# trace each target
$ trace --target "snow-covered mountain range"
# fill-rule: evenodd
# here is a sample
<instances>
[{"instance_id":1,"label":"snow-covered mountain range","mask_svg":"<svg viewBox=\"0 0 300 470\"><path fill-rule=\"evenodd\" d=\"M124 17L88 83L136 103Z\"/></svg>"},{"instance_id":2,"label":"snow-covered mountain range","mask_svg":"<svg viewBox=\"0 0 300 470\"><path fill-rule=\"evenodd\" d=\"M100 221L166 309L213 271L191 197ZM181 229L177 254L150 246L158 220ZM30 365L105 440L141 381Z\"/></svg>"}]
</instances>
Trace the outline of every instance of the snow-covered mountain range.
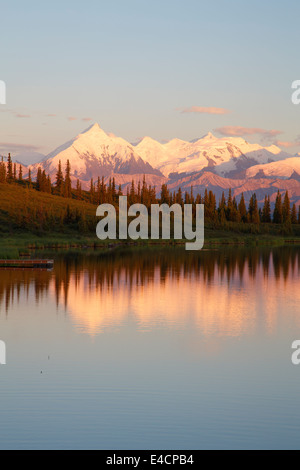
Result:
<instances>
[{"instance_id":1,"label":"snow-covered mountain range","mask_svg":"<svg viewBox=\"0 0 300 470\"><path fill-rule=\"evenodd\" d=\"M136 144L132 144L121 138L105 132L97 123L85 131L47 155L42 161L29 166L34 177L39 166L49 174L54 182L60 160L64 170L68 159L70 161L72 180L79 179L85 189L89 186L90 179L104 176L106 181L112 177L125 188L132 180L141 181L144 174L148 184L156 186L158 193L162 183L167 183L170 188L176 190L179 186L184 190L189 190L192 186L201 192L205 188L213 189L217 194L232 188L237 196L242 192L249 194L254 191L263 194L268 193L272 196L279 189L283 191L287 189L294 194L296 203L300 202L300 155L293 156L283 151L275 145L264 147L257 144L252 144L239 137L228 137L217 138L211 133L190 142L178 139L174 139L163 144L149 137L145 137Z\"/></svg>"},{"instance_id":2,"label":"snow-covered mountain range","mask_svg":"<svg viewBox=\"0 0 300 470\"><path fill-rule=\"evenodd\" d=\"M149 174L158 176L162 176L161 172L153 167L142 159L133 146L123 139L110 134L105 133L98 124L95 124L84 132L80 134L74 139L59 147L48 155L42 162L31 166L34 175L40 165L53 180L54 179L60 160L63 169L66 165L68 159L70 161L72 176L84 181L88 181L92 178L96 179L100 176L109 176L113 174Z\"/></svg>"},{"instance_id":3,"label":"snow-covered mountain range","mask_svg":"<svg viewBox=\"0 0 300 470\"><path fill-rule=\"evenodd\" d=\"M139 142L136 146L138 152L144 160L148 161L152 166L158 169L167 177L172 173L191 173L198 172L206 168L213 169L216 174L227 177L232 177L253 165L269 163L287 158L289 154L282 152L280 148L274 145L267 147L263 147L256 144L251 144L240 138L217 138L211 133L208 134L202 138L190 142L174 139L165 144L161 144L153 139L146 137Z\"/></svg>"},{"instance_id":4,"label":"snow-covered mountain range","mask_svg":"<svg viewBox=\"0 0 300 470\"><path fill-rule=\"evenodd\" d=\"M246 174L246 178L267 177L275 177L287 179L291 178L300 179L300 156L294 156L296 157L291 157L275 162L269 163L264 165L262 164L256 165L247 169Z\"/></svg>"}]
</instances>

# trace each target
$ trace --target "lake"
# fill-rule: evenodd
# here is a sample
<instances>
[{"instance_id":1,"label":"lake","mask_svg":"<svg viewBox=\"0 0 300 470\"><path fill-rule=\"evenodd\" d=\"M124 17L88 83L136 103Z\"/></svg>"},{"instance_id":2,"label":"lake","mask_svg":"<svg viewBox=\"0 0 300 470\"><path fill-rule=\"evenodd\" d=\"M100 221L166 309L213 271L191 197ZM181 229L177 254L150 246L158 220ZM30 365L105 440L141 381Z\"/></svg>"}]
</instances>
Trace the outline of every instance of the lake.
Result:
<instances>
[{"instance_id":1,"label":"lake","mask_svg":"<svg viewBox=\"0 0 300 470\"><path fill-rule=\"evenodd\" d=\"M180 248L164 248L119 250L106 253L94 252L38 253L37 257L50 257L55 259L53 271L24 270L0 270L0 339L6 343L6 365L0 365L0 449L247 449L300 448L300 366L294 366L291 361L293 340L300 339L300 291L299 287L300 247L285 247L226 248L189 253Z\"/></svg>"}]
</instances>

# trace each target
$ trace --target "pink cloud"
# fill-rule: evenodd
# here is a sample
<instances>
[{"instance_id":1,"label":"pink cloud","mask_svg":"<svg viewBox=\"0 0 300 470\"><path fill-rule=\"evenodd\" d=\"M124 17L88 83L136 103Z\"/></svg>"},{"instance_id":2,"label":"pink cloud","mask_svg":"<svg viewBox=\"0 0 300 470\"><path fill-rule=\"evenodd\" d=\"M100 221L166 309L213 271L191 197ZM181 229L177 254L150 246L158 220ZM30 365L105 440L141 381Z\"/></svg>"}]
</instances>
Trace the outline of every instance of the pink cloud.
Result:
<instances>
[{"instance_id":1,"label":"pink cloud","mask_svg":"<svg viewBox=\"0 0 300 470\"><path fill-rule=\"evenodd\" d=\"M14 117L19 118L31 118L32 116L28 114L19 113L18 111L11 109L1 109L0 111L3 112L9 113L13 115Z\"/></svg>"},{"instance_id":2,"label":"pink cloud","mask_svg":"<svg viewBox=\"0 0 300 470\"><path fill-rule=\"evenodd\" d=\"M300 142L298 141L291 142L289 141L277 141L276 144L277 146L286 148L290 148L300 146Z\"/></svg>"},{"instance_id":3,"label":"pink cloud","mask_svg":"<svg viewBox=\"0 0 300 470\"><path fill-rule=\"evenodd\" d=\"M74 121L77 120L77 117L76 117L71 116L67 118L69 122L70 121Z\"/></svg>"},{"instance_id":4,"label":"pink cloud","mask_svg":"<svg viewBox=\"0 0 300 470\"><path fill-rule=\"evenodd\" d=\"M21 144L5 142L0 142L0 149L4 151L12 151L10 152L17 151L35 151L40 149L40 147L28 144Z\"/></svg>"},{"instance_id":5,"label":"pink cloud","mask_svg":"<svg viewBox=\"0 0 300 470\"><path fill-rule=\"evenodd\" d=\"M20 118L31 118L31 116L30 115L22 114L15 114L15 117Z\"/></svg>"},{"instance_id":6,"label":"pink cloud","mask_svg":"<svg viewBox=\"0 0 300 470\"><path fill-rule=\"evenodd\" d=\"M81 121L87 122L92 121L92 118L86 117L81 119L83 120Z\"/></svg>"},{"instance_id":7,"label":"pink cloud","mask_svg":"<svg viewBox=\"0 0 300 470\"><path fill-rule=\"evenodd\" d=\"M210 107L204 107L192 106L192 107L181 109L181 113L191 113L210 114L214 114L221 115L230 113L230 111L224 108Z\"/></svg>"},{"instance_id":8,"label":"pink cloud","mask_svg":"<svg viewBox=\"0 0 300 470\"><path fill-rule=\"evenodd\" d=\"M283 131L275 130L267 130L260 128L247 128L239 126L226 126L219 128L215 129L215 131L225 136L235 137L239 137L255 135L261 135L264 141L275 137L283 133L281 132Z\"/></svg>"}]
</instances>

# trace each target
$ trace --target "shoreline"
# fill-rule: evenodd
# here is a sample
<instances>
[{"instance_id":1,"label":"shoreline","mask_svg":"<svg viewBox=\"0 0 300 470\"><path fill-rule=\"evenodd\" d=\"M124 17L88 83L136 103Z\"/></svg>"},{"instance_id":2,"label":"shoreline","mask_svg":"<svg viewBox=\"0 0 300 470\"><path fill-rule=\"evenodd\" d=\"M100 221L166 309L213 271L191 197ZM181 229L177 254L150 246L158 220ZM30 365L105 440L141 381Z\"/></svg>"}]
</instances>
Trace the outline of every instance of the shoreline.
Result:
<instances>
[{"instance_id":1,"label":"shoreline","mask_svg":"<svg viewBox=\"0 0 300 470\"><path fill-rule=\"evenodd\" d=\"M61 235L57 234L42 236L27 234L19 234L12 237L0 237L1 246L0 251L0 258L5 259L18 259L23 256L29 256L33 251L46 250L65 250L70 251L78 249L83 250L89 249L98 250L104 252L119 248L133 248L135 247L151 249L157 247L184 247L187 241L186 239L178 240L139 240L135 241L131 240L109 240L101 241L95 237L87 236L77 236L65 234ZM211 233L206 236L203 249L221 247L238 246L242 247L251 246L273 246L300 245L300 237L259 234L239 234L232 232L219 233L215 231L215 237L211 236Z\"/></svg>"}]
</instances>

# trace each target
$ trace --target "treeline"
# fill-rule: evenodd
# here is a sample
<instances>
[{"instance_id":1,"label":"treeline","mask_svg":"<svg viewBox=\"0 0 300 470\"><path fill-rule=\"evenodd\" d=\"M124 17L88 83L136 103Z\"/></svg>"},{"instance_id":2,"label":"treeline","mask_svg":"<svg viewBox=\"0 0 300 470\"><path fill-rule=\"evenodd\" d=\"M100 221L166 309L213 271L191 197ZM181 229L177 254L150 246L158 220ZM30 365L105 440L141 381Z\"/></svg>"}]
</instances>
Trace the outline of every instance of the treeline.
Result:
<instances>
[{"instance_id":1,"label":"treeline","mask_svg":"<svg viewBox=\"0 0 300 470\"><path fill-rule=\"evenodd\" d=\"M55 232L64 233L65 229L81 233L94 233L97 221L95 214L87 214L83 207L70 206L68 203L66 207L55 207L47 205L43 203L39 204L32 204L25 201L23 203L22 210L15 214L14 221L16 227L27 232L30 231L35 233L50 232L57 231Z\"/></svg>"},{"instance_id":2,"label":"treeline","mask_svg":"<svg viewBox=\"0 0 300 470\"><path fill-rule=\"evenodd\" d=\"M259 209L256 193L252 194L247 207L243 193L238 201L232 194L231 188L226 198L224 191L218 203L214 193L206 189L203 195L199 194L194 195L193 186L189 192L182 192L181 187L176 191L171 191L166 184L162 185L160 197L156 196L156 187L147 184L144 176L142 182L135 183L134 181L128 186L124 195L121 185L117 187L114 178L110 178L107 185L104 178L98 177L97 181L90 180L89 190L82 190L80 179L77 179L76 188L72 188L70 163L68 159L64 172L60 161L57 171L54 184L52 184L50 176L39 167L35 181L33 183L30 170L27 179L23 180L22 167L13 163L9 153L6 165L3 160L0 164L0 183L19 183L38 191L60 196L69 199L73 199L99 205L107 202L118 207L119 196L127 195L129 205L137 203L143 204L149 209L152 204L190 204L194 205L194 215L198 204L205 204L205 220L221 227L230 222L260 225L260 223L269 224L273 223L288 226L300 223L300 206L297 212L296 204L291 204L288 191L283 197L278 189L278 191L273 212L271 208L270 196L266 195L264 201L263 207ZM72 218L78 222L78 214L69 214L65 217L69 220Z\"/></svg>"}]
</instances>

